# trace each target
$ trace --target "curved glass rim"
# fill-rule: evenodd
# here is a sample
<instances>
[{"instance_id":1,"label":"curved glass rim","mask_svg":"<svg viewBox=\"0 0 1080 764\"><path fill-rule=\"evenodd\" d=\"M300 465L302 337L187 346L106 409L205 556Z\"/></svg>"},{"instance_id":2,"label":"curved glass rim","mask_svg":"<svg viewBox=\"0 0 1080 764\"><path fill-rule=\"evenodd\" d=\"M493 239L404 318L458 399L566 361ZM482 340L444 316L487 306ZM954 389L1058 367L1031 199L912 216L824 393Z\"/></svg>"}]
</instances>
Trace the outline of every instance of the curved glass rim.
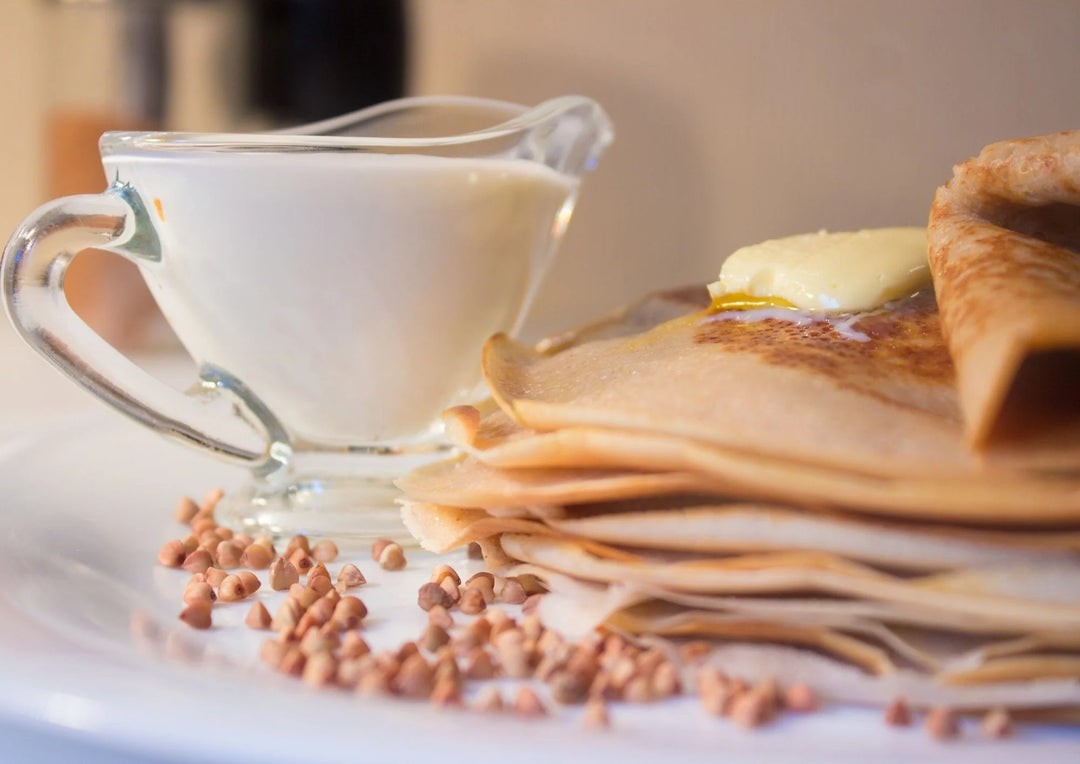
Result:
<instances>
[{"instance_id":1,"label":"curved glass rim","mask_svg":"<svg viewBox=\"0 0 1080 764\"><path fill-rule=\"evenodd\" d=\"M582 96L564 96L548 100L532 108L500 100L463 96L420 96L392 100L353 112L317 122L277 131L248 133L161 131L112 131L104 133L98 143L102 156L141 151L179 151L195 149L218 151L361 151L380 148L438 147L479 142L512 134L577 106L588 104L600 108L592 100ZM509 119L486 128L456 135L413 138L329 135L323 134L355 123L411 108L454 105L479 107L505 111Z\"/></svg>"}]
</instances>

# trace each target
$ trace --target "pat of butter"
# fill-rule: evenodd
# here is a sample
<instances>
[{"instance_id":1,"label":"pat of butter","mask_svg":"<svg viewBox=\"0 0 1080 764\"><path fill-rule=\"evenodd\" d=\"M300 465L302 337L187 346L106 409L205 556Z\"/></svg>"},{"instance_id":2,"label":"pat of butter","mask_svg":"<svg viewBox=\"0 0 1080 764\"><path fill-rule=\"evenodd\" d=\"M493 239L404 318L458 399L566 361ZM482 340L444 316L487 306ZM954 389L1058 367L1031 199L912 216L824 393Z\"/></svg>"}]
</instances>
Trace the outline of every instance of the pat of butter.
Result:
<instances>
[{"instance_id":1,"label":"pat of butter","mask_svg":"<svg viewBox=\"0 0 1080 764\"><path fill-rule=\"evenodd\" d=\"M891 300L908 296L930 282L925 228L899 227L836 233L819 232L771 240L737 250L724 262L717 282L708 285L715 305L724 305L736 297L735 303L745 302L747 297L815 312L854 312L874 309Z\"/></svg>"}]
</instances>

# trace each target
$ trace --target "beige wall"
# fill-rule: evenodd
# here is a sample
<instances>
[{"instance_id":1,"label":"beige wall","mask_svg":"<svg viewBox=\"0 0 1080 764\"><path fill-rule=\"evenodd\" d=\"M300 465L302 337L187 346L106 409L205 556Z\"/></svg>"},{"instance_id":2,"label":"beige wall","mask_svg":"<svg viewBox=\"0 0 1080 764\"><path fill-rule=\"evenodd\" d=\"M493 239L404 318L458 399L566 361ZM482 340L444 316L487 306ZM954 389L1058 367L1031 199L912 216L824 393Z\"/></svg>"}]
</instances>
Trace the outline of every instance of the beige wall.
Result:
<instances>
[{"instance_id":1,"label":"beige wall","mask_svg":"<svg viewBox=\"0 0 1080 764\"><path fill-rule=\"evenodd\" d=\"M1080 3L1039 0L816 0L550 0L534 3L487 0L422 0L416 4L418 43L414 82L419 92L460 92L533 102L564 92L582 92L601 101L615 120L617 141L587 184L560 259L536 309L542 322L577 316L659 285L710 279L726 252L755 240L826 227L836 229L924 222L934 187L948 177L951 165L996 139L1080 127L1080 99L1074 94L1080 78Z\"/></svg>"},{"instance_id":2,"label":"beige wall","mask_svg":"<svg viewBox=\"0 0 1080 764\"><path fill-rule=\"evenodd\" d=\"M763 238L825 227L836 229L923 222L934 187L948 176L950 165L995 139L1079 127L1080 3L1048 0L670 0L547 0L533 3L502 0L413 0L414 91L484 95L530 103L571 91L593 96L607 108L616 123L617 141L585 187L577 217L537 308L536 322L545 327L577 320L653 287L712 278L723 256L733 248ZM0 0L0 98L5 110L0 127L0 162L7 180L0 189L0 227L8 231L41 197L40 93L35 82L47 45L30 0Z\"/></svg>"},{"instance_id":3,"label":"beige wall","mask_svg":"<svg viewBox=\"0 0 1080 764\"><path fill-rule=\"evenodd\" d=\"M41 27L37 4L29 0L0 0L0 178L0 239L5 239L26 213L42 199L44 185L41 77L45 52L40 48Z\"/></svg>"}]
</instances>

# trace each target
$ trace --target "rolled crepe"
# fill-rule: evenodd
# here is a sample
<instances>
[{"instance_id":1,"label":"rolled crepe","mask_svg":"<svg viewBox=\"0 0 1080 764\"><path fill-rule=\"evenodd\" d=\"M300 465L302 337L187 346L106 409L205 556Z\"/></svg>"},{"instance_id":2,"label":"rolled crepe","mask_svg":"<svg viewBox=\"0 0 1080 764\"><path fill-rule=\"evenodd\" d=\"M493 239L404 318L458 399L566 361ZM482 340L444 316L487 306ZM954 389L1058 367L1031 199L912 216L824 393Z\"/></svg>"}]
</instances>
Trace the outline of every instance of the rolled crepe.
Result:
<instances>
[{"instance_id":1,"label":"rolled crepe","mask_svg":"<svg viewBox=\"0 0 1080 764\"><path fill-rule=\"evenodd\" d=\"M955 367L966 439L980 449L1005 441L1066 450L1080 439L1080 130L992 144L975 157L954 167L954 178L936 192L930 213L928 233L929 258L942 326Z\"/></svg>"}]
</instances>

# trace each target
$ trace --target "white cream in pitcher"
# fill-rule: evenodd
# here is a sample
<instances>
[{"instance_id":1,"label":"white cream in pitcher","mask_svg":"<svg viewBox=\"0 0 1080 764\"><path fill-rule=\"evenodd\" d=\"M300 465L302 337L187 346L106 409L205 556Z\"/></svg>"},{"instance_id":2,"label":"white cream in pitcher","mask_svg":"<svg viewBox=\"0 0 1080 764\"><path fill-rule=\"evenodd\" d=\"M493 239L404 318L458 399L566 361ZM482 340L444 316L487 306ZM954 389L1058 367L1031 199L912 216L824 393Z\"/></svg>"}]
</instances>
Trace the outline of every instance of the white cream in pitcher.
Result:
<instances>
[{"instance_id":1,"label":"white cream in pitcher","mask_svg":"<svg viewBox=\"0 0 1080 764\"><path fill-rule=\"evenodd\" d=\"M493 328L512 329L533 273L546 265L552 243L550 223L576 192L576 181L539 164L525 161L338 152L320 154L207 152L203 158L187 153L182 162L161 158L106 156L108 175L137 186L168 256L161 263L147 262L140 268L166 316L196 361L222 366L252 389L297 437L321 443L351 445L415 436L435 421L446 401L470 392L479 381L480 348ZM264 228L255 221L276 215L275 225ZM342 242L350 245L331 254L323 251ZM212 189L212 193L191 193L191 187ZM268 366L266 358L277 358L276 369ZM291 256L266 256L284 250Z\"/></svg>"}]
</instances>

